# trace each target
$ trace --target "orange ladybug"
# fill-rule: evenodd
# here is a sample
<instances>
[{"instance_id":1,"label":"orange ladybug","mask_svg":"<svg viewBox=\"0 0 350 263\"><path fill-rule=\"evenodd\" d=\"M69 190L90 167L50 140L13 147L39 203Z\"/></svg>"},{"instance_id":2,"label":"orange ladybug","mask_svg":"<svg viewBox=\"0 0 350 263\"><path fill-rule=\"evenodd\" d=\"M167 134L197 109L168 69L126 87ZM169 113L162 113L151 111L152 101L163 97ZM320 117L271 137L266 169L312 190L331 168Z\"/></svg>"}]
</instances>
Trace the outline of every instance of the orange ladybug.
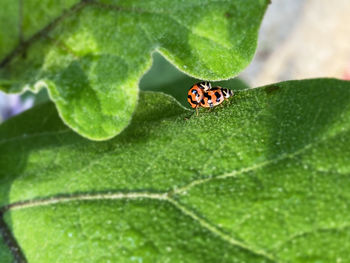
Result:
<instances>
[{"instance_id":1,"label":"orange ladybug","mask_svg":"<svg viewBox=\"0 0 350 263\"><path fill-rule=\"evenodd\" d=\"M233 96L233 91L228 89L226 89L218 86L211 89L204 93L204 95L200 105L201 106L205 108L211 108L220 104L226 99L231 98L229 97Z\"/></svg>"},{"instance_id":2,"label":"orange ladybug","mask_svg":"<svg viewBox=\"0 0 350 263\"><path fill-rule=\"evenodd\" d=\"M204 95L204 93L211 89L211 84L208 82L200 82L193 85L188 92L188 99L187 99L191 107L196 109L199 107Z\"/></svg>"},{"instance_id":3,"label":"orange ladybug","mask_svg":"<svg viewBox=\"0 0 350 263\"><path fill-rule=\"evenodd\" d=\"M220 87L216 87L212 88L210 83L208 82L200 82L193 85L188 92L188 101L190 105L192 108L196 108L196 113L198 117L198 108L201 107L207 108L211 108L220 104L226 99L227 99L232 96L233 96L233 91L225 88Z\"/></svg>"}]
</instances>

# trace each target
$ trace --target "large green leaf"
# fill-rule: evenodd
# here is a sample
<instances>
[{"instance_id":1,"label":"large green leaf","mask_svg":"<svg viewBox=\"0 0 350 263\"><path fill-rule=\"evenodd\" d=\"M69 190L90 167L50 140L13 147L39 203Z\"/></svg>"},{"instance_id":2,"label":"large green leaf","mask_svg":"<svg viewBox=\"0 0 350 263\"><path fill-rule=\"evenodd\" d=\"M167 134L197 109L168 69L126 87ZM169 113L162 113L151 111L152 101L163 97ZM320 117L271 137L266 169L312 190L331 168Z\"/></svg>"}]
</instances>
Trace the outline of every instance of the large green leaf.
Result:
<instances>
[{"instance_id":1,"label":"large green leaf","mask_svg":"<svg viewBox=\"0 0 350 263\"><path fill-rule=\"evenodd\" d=\"M171 97L157 93L142 93L132 124L117 137L107 142L91 142L70 131L60 120L53 105L43 104L0 125L0 200L6 224L18 243L28 262L253 262L350 262L350 212L350 82L329 79L287 82L238 92L230 102L209 112L203 109L198 117L180 106Z\"/></svg>"},{"instance_id":2,"label":"large green leaf","mask_svg":"<svg viewBox=\"0 0 350 263\"><path fill-rule=\"evenodd\" d=\"M162 0L117 0L67 0L63 1L49 0L42 1L36 0L16 1L0 0L1 6L7 6L0 10L0 27L2 34L0 40L0 88L8 92L19 92L26 88L36 91L44 87L48 88L51 98L55 103L62 120L80 134L90 139L99 140L110 138L121 132L128 125L137 102L139 81L142 76L151 66L151 53L155 51L159 52L181 70L190 75L202 79L219 80L233 77L249 63L255 51L257 34L268 0L192 0L184 1Z\"/></svg>"}]
</instances>

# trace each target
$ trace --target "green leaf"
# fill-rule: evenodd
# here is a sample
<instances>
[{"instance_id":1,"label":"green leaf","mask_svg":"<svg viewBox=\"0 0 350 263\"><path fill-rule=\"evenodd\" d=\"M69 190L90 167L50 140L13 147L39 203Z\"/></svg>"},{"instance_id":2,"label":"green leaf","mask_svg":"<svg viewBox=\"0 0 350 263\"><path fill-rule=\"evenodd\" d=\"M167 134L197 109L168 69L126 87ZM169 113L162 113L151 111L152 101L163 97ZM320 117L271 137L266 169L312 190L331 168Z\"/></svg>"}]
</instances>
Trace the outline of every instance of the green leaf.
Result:
<instances>
[{"instance_id":1,"label":"green leaf","mask_svg":"<svg viewBox=\"0 0 350 263\"><path fill-rule=\"evenodd\" d=\"M244 68L252 58L256 47L257 32L269 0L231 0L227 1L201 0L178 1L168 0L137 1L89 0L42 1L34 0L18 1L0 0L6 8L0 10L0 19L8 22L0 24L4 36L0 41L0 89L9 92L21 92L24 88L36 91L45 87L49 90L50 97L55 103L59 113L65 123L84 137L96 140L108 139L118 134L128 125L137 103L139 81L151 65L151 54L155 51L159 52L183 72L200 79L216 80L231 78Z\"/></svg>"},{"instance_id":2,"label":"green leaf","mask_svg":"<svg viewBox=\"0 0 350 263\"><path fill-rule=\"evenodd\" d=\"M203 108L198 116L180 106L169 96L159 93L142 92L132 123L117 137L107 142L91 142L73 133L63 125L52 104L43 104L0 125L0 201L7 226L13 234L28 262L200 262L348 262L350 246L349 214L350 196L350 82L330 79L318 79L280 83L265 87L240 91L229 101L209 112Z\"/></svg>"}]
</instances>

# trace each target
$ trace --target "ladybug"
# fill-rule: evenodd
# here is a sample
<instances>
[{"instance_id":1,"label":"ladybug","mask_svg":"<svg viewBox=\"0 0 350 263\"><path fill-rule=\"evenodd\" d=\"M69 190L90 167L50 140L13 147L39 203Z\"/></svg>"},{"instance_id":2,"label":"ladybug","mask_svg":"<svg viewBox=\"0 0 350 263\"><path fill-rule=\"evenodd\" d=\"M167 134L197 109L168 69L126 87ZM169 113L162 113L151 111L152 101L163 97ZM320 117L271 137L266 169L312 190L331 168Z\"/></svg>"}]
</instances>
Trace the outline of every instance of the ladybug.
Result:
<instances>
[{"instance_id":1,"label":"ladybug","mask_svg":"<svg viewBox=\"0 0 350 263\"><path fill-rule=\"evenodd\" d=\"M211 108L220 104L226 99L231 98L229 97L233 96L233 91L228 89L217 86L211 89L204 93L204 95L200 105L201 106L205 108Z\"/></svg>"},{"instance_id":2,"label":"ladybug","mask_svg":"<svg viewBox=\"0 0 350 263\"><path fill-rule=\"evenodd\" d=\"M208 82L200 82L193 85L188 92L188 101L191 107L196 109L197 117L198 115L198 108L201 107L207 108L211 108L220 104L226 99L227 99L232 96L233 96L233 91L225 88L220 87L216 87L212 88L210 83Z\"/></svg>"},{"instance_id":3,"label":"ladybug","mask_svg":"<svg viewBox=\"0 0 350 263\"><path fill-rule=\"evenodd\" d=\"M188 92L188 101L192 108L196 108L199 107L202 100L205 92L206 92L212 88L210 83L208 82L200 82L193 85Z\"/></svg>"}]
</instances>

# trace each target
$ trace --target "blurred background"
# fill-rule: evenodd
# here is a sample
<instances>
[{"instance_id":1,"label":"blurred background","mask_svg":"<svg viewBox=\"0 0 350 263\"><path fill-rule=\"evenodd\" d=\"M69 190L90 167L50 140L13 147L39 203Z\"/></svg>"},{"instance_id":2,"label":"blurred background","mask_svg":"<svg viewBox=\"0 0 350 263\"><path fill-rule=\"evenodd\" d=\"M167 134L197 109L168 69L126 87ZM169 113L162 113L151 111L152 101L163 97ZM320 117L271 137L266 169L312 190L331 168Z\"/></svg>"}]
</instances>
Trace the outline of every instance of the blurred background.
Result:
<instances>
[{"instance_id":1,"label":"blurred background","mask_svg":"<svg viewBox=\"0 0 350 263\"><path fill-rule=\"evenodd\" d=\"M326 0L272 0L263 20L259 35L258 48L254 59L250 65L239 75L237 79L219 83L220 85L235 89L250 87L256 87L285 80L324 77L332 77L350 80L350 0L342 0L332 1ZM140 84L142 90L161 90L171 94L184 103L186 94L178 87L182 86L187 89L195 80L190 78L179 72L160 56L155 54L153 68L143 78ZM41 91L39 95L34 95L28 92L21 95L7 95L0 92L0 122L31 107L35 104L48 100L46 91Z\"/></svg>"}]
</instances>

